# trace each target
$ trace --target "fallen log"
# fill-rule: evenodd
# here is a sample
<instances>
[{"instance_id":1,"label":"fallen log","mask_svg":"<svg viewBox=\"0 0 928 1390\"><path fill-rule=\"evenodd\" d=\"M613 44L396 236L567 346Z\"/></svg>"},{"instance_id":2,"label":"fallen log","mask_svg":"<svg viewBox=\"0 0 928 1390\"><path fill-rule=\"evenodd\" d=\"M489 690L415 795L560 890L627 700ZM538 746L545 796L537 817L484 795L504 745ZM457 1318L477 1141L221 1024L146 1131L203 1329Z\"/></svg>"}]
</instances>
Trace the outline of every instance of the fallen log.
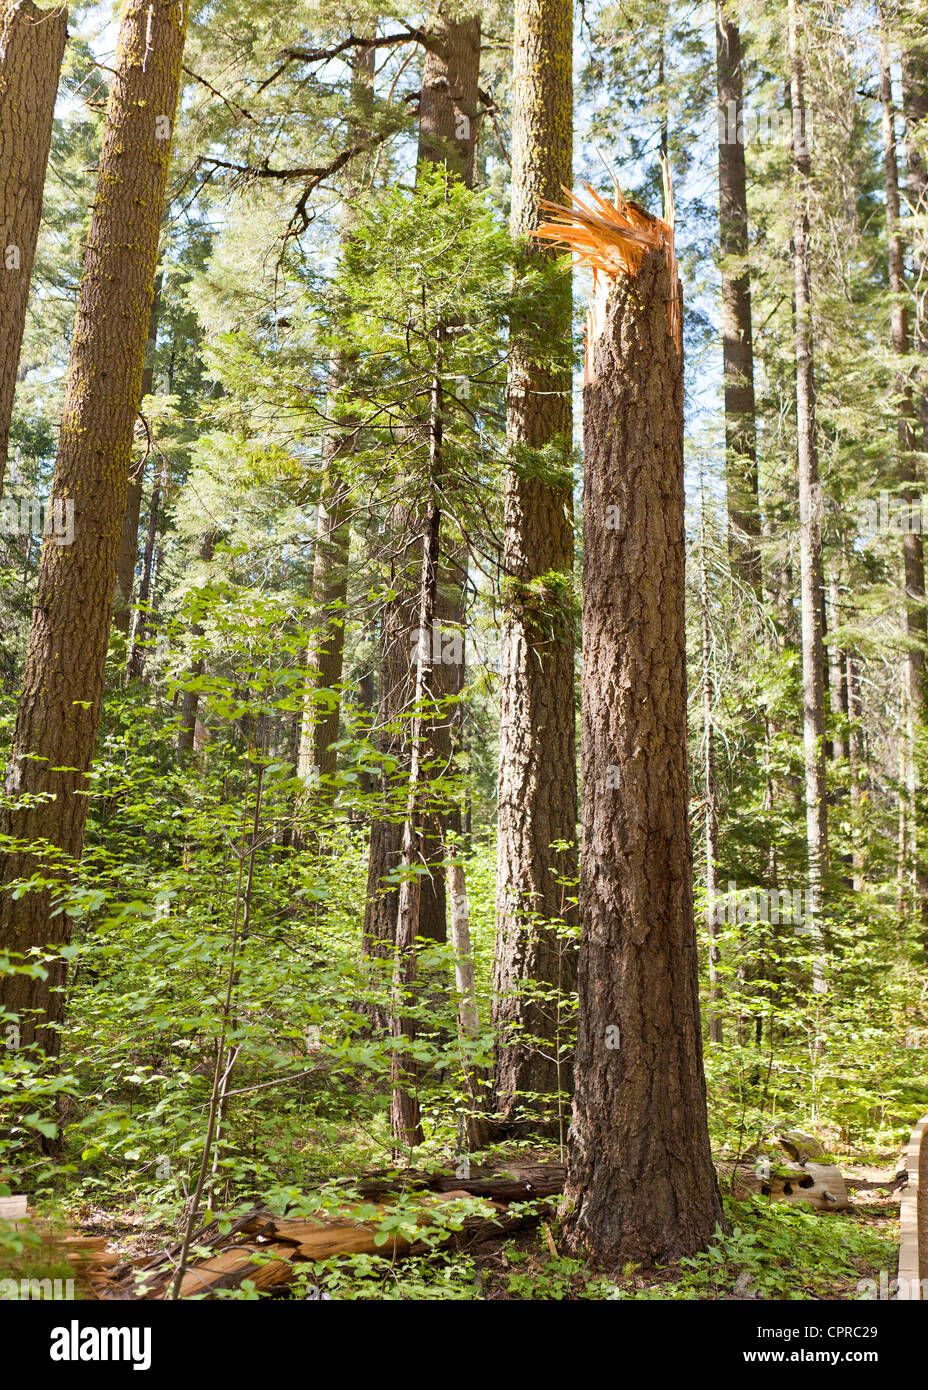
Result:
<instances>
[{"instance_id":1,"label":"fallen log","mask_svg":"<svg viewBox=\"0 0 928 1390\"><path fill-rule=\"evenodd\" d=\"M808 1163L800 1166L778 1165L768 1172L753 1166L741 1165L719 1165L720 1174L730 1179L733 1193L738 1196L757 1195L767 1197L772 1202L788 1202L808 1204L820 1210L840 1211L850 1207L845 1181L840 1169L833 1165Z\"/></svg>"},{"instance_id":2,"label":"fallen log","mask_svg":"<svg viewBox=\"0 0 928 1390\"><path fill-rule=\"evenodd\" d=\"M0 1199L0 1220L36 1238L28 1243L22 1258L23 1272L20 1277L13 1268L0 1270L0 1279L16 1281L18 1277L30 1283L44 1283L44 1275L33 1273L34 1269L53 1269L65 1263L71 1268L76 1290L92 1299L100 1298L107 1285L110 1271L119 1264L119 1256L107 1250L107 1237L77 1234L67 1229L62 1230L37 1214L28 1204L28 1197L22 1194Z\"/></svg>"},{"instance_id":3,"label":"fallen log","mask_svg":"<svg viewBox=\"0 0 928 1390\"><path fill-rule=\"evenodd\" d=\"M563 1186L564 1168L538 1166L462 1180L444 1173L387 1174L356 1184L354 1192L370 1197L373 1193L402 1196L409 1202L400 1209L408 1224L408 1233L392 1232L383 1240L382 1223L398 1209L383 1204L372 1215L366 1206L349 1205L335 1216L280 1216L260 1208L241 1216L227 1232L221 1234L215 1222L197 1234L193 1248L214 1247L188 1263L178 1292L181 1298L208 1298L223 1290L241 1287L247 1279L258 1289L281 1288L295 1280L306 1267L337 1255L368 1254L390 1258L427 1253L434 1248L473 1243L524 1227L540 1219L544 1211L525 1211L521 1204L556 1194ZM104 1297L114 1300L163 1300L170 1297L181 1246L177 1245L140 1265L128 1264L115 1271ZM452 1204L478 1197L480 1208L464 1216L458 1230L449 1227L435 1238L435 1228L445 1226ZM416 1229L431 1233L428 1239L416 1239Z\"/></svg>"}]
</instances>

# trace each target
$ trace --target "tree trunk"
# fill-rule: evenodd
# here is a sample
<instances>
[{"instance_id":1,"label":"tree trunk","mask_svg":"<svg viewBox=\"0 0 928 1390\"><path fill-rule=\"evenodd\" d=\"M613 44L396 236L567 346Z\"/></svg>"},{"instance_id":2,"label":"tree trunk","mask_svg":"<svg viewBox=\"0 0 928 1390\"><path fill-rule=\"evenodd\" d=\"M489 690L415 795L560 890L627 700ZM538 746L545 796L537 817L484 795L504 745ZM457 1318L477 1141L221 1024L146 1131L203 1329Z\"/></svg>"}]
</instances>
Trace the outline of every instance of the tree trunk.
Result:
<instances>
[{"instance_id":1,"label":"tree trunk","mask_svg":"<svg viewBox=\"0 0 928 1390\"><path fill-rule=\"evenodd\" d=\"M716 0L717 85L719 112L719 212L722 292L722 317L729 549L734 570L759 594L761 583L760 536L751 294L748 264L748 222L744 141L739 137L743 103L743 65L740 35L736 22L726 13L723 0Z\"/></svg>"},{"instance_id":2,"label":"tree trunk","mask_svg":"<svg viewBox=\"0 0 928 1390\"><path fill-rule=\"evenodd\" d=\"M148 447L136 470L131 471L128 482L126 511L119 552L117 557L114 626L128 639L131 621L133 592L138 551L138 535L145 465ZM162 276L158 275L155 283L139 402L139 413L144 400L154 391L154 357L157 347L158 326L160 313Z\"/></svg>"},{"instance_id":3,"label":"tree trunk","mask_svg":"<svg viewBox=\"0 0 928 1390\"><path fill-rule=\"evenodd\" d=\"M567 1194L572 1205L566 1226L569 1246L606 1265L663 1262L703 1249L723 1218L709 1144L699 1007L692 857L688 820L687 716L684 596L683 353L668 326L667 304L681 292L662 251L646 253L637 277L619 277L608 298L602 331L589 350L594 372L584 391L584 543L583 588L581 944L579 978L580 1016ZM617 508L618 527L608 526L609 508Z\"/></svg>"},{"instance_id":4,"label":"tree trunk","mask_svg":"<svg viewBox=\"0 0 928 1390\"><path fill-rule=\"evenodd\" d=\"M706 923L709 941L708 973L709 977L709 1036L712 1043L723 1043L723 1026L718 1011L720 996L718 969L721 959L717 937L718 853L719 838L714 717L715 685L713 674L713 647L711 634L707 560L705 539L705 498L701 490L700 545L700 592L703 674L702 684L704 735L705 854L706 860Z\"/></svg>"},{"instance_id":5,"label":"tree trunk","mask_svg":"<svg viewBox=\"0 0 928 1390\"><path fill-rule=\"evenodd\" d=\"M825 774L824 655L822 624L822 492L819 480L815 409L814 340L811 305L808 202L811 164L807 141L803 70L796 0L789 0L788 19L795 179L793 242L798 469L799 481L803 711L806 823L809 902L806 925L816 941L821 939L816 917L820 907L822 875L827 854L827 808ZM820 993L826 988L823 961L819 958L814 969L813 987Z\"/></svg>"},{"instance_id":6,"label":"tree trunk","mask_svg":"<svg viewBox=\"0 0 928 1390\"><path fill-rule=\"evenodd\" d=\"M147 608L151 600L155 562L155 550L159 525L162 493L167 485L166 464L163 464L153 484L149 508L149 516L136 611L132 628L129 658L127 664L127 681L142 680L144 674L146 629L149 617Z\"/></svg>"},{"instance_id":7,"label":"tree trunk","mask_svg":"<svg viewBox=\"0 0 928 1390\"><path fill-rule=\"evenodd\" d=\"M430 28L420 98L418 169L440 162L471 188L478 98L480 50L480 23L477 18L454 22L439 15ZM409 739L403 727L413 702L414 672L410 657L419 608L415 542L393 564L392 579L396 597L386 603L381 633L381 696L379 720L383 753L400 759L400 771L408 775ZM401 844L399 827L384 820L372 824L364 932L365 943L370 942L376 955L384 950L377 943L395 940L398 893L383 888L383 876L397 866ZM429 870L420 887L418 935L443 943L447 938L442 819L439 814L426 829L422 851ZM421 509L397 506L393 510L391 531L397 538L412 531L418 536L423 528ZM396 779L384 776L384 797L387 804ZM442 575L447 567L443 556L437 564ZM433 633L419 635L430 647ZM436 694L444 693L438 680Z\"/></svg>"},{"instance_id":8,"label":"tree trunk","mask_svg":"<svg viewBox=\"0 0 928 1390\"><path fill-rule=\"evenodd\" d=\"M414 1059L401 1048L417 1034L415 1020L405 1012L416 982L416 942L420 934L420 901L422 878L418 871L423 857L423 765L427 749L427 703L433 699L431 646L419 641L416 658L409 782L401 862L403 874L398 893L392 1029L397 1046L393 1059L393 1091L391 1117L394 1135L399 1144L412 1147L422 1142L418 1086L418 1068ZM436 489L441 465L443 427L440 368L437 362L431 392L429 431L429 497L422 539L422 560L418 612L419 634L431 634L436 617L441 516Z\"/></svg>"},{"instance_id":9,"label":"tree trunk","mask_svg":"<svg viewBox=\"0 0 928 1390\"><path fill-rule=\"evenodd\" d=\"M308 673L297 762L297 776L316 788L316 795L332 797L336 759L334 745L338 739L341 705L339 686L342 678L349 563L350 531L349 516L350 492L342 464L356 449L358 430L357 420L345 419L327 433L323 447L323 473L319 496L311 588L313 622L318 625L311 636L307 652ZM349 128L355 141L360 136L362 122L369 122L374 73L375 49L361 48L352 75L352 113ZM348 353L335 354L330 375L328 416L338 416L343 393L349 388L354 357ZM348 165L351 175L345 179L340 242L342 250L350 244L352 233L352 202L359 194L361 181L356 163ZM319 691L332 692L321 705Z\"/></svg>"},{"instance_id":10,"label":"tree trunk","mask_svg":"<svg viewBox=\"0 0 928 1390\"><path fill-rule=\"evenodd\" d=\"M67 31L67 6L42 11L29 0L6 1L0 8L0 489L1 493L8 459L9 433L31 278L37 244L57 89Z\"/></svg>"},{"instance_id":11,"label":"tree trunk","mask_svg":"<svg viewBox=\"0 0 928 1390\"><path fill-rule=\"evenodd\" d=\"M177 739L177 755L182 759L193 753L195 747L197 722L200 694L199 689L186 689L183 693L181 711L181 721ZM199 561L205 566L212 562L218 533L214 528L202 535L199 550ZM202 653L196 653L187 677L191 681L200 680L205 669L205 659ZM194 622L190 632L196 644L203 636L204 630L200 623Z\"/></svg>"},{"instance_id":12,"label":"tree trunk","mask_svg":"<svg viewBox=\"0 0 928 1390\"><path fill-rule=\"evenodd\" d=\"M928 928L928 870L919 851L920 768L917 750L919 734L925 723L924 651L928 637L925 604L925 578L922 534L915 527L916 510L920 505L918 484L917 439L917 415L912 383L905 361L912 348L904 267L904 249L900 226L900 204L894 111L885 5L878 5L880 24L880 85L881 95L892 350L901 362L894 381L901 494L913 524L905 527L902 544L905 597L906 780L911 816L910 856L922 924Z\"/></svg>"},{"instance_id":13,"label":"tree trunk","mask_svg":"<svg viewBox=\"0 0 928 1390\"><path fill-rule=\"evenodd\" d=\"M42 552L21 697L6 780L8 795L24 794L31 806L3 812L1 831L22 841L45 840L72 860L81 854L87 808L87 776L92 764L100 715L116 560L122 531L134 424L138 406L188 11L182 0L127 0L123 10L99 171L98 190L86 249L67 379L52 495L75 500L75 543L62 547L47 537ZM56 1053L66 963L58 956L45 980L17 974L0 979L0 1005L20 1016L22 1041ZM16 899L7 889L0 899L0 949L17 955L34 947L57 946L70 938L67 916L52 916L50 893L33 890ZM8 849L0 868L0 881L6 886L49 865L45 857Z\"/></svg>"},{"instance_id":14,"label":"tree trunk","mask_svg":"<svg viewBox=\"0 0 928 1390\"><path fill-rule=\"evenodd\" d=\"M494 1022L498 1032L496 1085L499 1108L507 1121L515 1118L518 1092L549 1097L571 1085L570 1067L557 1065L559 1012L556 1000L538 997L574 991L577 953L548 923L573 915L564 905L576 873L576 769L574 692L573 544L571 371L550 369L551 344L570 342L572 303L567 275L546 285L544 300L512 321L507 433L512 458L506 478L501 647L497 862L497 937L494 979ZM520 247L522 277L550 251L537 246L525 249L523 240L537 225L539 199L561 200L563 186L572 186L572 0L516 0L514 18L511 233Z\"/></svg>"}]
</instances>

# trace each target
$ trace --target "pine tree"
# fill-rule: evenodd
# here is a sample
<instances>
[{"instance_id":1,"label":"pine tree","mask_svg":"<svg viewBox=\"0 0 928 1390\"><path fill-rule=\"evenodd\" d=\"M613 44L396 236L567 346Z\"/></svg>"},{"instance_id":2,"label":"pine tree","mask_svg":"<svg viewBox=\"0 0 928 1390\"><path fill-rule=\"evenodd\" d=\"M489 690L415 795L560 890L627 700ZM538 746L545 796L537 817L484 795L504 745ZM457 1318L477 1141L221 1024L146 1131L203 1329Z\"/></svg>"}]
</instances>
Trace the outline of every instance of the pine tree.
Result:
<instances>
[{"instance_id":1,"label":"pine tree","mask_svg":"<svg viewBox=\"0 0 928 1390\"><path fill-rule=\"evenodd\" d=\"M67 32L67 6L40 11L30 0L5 0L0 9L0 493L7 467L10 422L41 216L44 183L50 147L56 94Z\"/></svg>"},{"instance_id":2,"label":"pine tree","mask_svg":"<svg viewBox=\"0 0 928 1390\"><path fill-rule=\"evenodd\" d=\"M508 406L509 467L507 471L503 566L497 851L497 939L494 980L494 1022L499 1032L496 1068L497 1100L503 1117L513 1118L520 1092L548 1097L569 1083L569 1070L558 1057L557 994L574 990L576 954L551 924L566 915L564 885L575 878L576 800L572 570L573 547L571 376L552 344L568 344L571 330L570 281L548 275L527 309L512 316ZM516 0L514 15L511 211L510 230L518 246L536 226L540 199L557 200L572 182L572 6L569 0ZM523 252L519 276L523 287L544 263L545 251L537 247Z\"/></svg>"},{"instance_id":3,"label":"pine tree","mask_svg":"<svg viewBox=\"0 0 928 1390\"><path fill-rule=\"evenodd\" d=\"M77 309L53 485L54 497L74 499L75 539L69 547L47 539L42 552L32 625L6 785L9 796L23 800L2 814L2 833L28 845L46 841L49 853L12 848L3 855L0 907L0 947L14 957L33 949L66 944L70 919L55 915L51 893L44 886L15 897L10 883L54 868L59 853L74 861L81 853L87 810L87 776L92 764L99 720L115 568L125 512L128 470L150 319L157 253L188 14L186 0L127 0L122 16L95 203ZM56 955L46 979L21 974L5 975L0 982L0 1002L20 1019L22 1042L56 1053L66 962Z\"/></svg>"}]
</instances>

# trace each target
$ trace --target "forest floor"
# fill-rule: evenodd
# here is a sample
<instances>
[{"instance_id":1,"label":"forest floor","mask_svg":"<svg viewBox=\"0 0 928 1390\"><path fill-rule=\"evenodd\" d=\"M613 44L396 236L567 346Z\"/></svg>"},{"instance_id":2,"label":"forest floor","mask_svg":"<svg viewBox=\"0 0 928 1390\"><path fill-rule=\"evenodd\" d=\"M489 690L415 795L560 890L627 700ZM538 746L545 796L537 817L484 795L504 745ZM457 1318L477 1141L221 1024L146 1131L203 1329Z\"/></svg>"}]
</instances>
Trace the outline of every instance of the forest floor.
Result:
<instances>
[{"instance_id":1,"label":"forest floor","mask_svg":"<svg viewBox=\"0 0 928 1390\"><path fill-rule=\"evenodd\" d=\"M602 1272L565 1253L557 1210L558 1198L549 1199L547 1219L514 1234L482 1236L477 1242L406 1259L349 1256L327 1262L312 1275L331 1298L491 1300L854 1300L883 1297L896 1272L900 1193L897 1155L885 1154L877 1165L842 1164L851 1206L843 1212L818 1211L806 1205L774 1202L759 1197L737 1200L728 1195L726 1179L720 1180L731 1233L717 1235L707 1251L676 1264L651 1268L629 1265L620 1271ZM106 1236L108 1248L135 1265L156 1255L178 1237L171 1220L158 1221L138 1203L126 1207L81 1203L68 1214L73 1228L87 1235ZM552 1161L550 1151L529 1155L522 1149L519 1160ZM308 1296L303 1288L275 1292L274 1297ZM241 1291L218 1296L246 1297Z\"/></svg>"}]
</instances>

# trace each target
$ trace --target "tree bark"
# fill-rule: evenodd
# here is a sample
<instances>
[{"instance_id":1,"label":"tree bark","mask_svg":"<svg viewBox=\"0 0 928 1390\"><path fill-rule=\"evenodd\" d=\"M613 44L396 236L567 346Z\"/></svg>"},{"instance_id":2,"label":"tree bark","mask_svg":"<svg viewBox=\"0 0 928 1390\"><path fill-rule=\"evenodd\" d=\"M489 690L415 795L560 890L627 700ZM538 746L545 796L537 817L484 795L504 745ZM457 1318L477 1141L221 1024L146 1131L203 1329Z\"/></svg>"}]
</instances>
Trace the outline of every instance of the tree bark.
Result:
<instances>
[{"instance_id":1,"label":"tree bark","mask_svg":"<svg viewBox=\"0 0 928 1390\"><path fill-rule=\"evenodd\" d=\"M809 908L806 924L815 940L821 939L816 917L820 906L822 876L827 855L827 806L825 773L824 652L821 615L823 591L822 552L823 499L818 470L813 324L812 319L808 205L811 163L807 140L803 69L797 0L789 0L788 18L795 181L793 239L797 429L799 487L804 761ZM827 988L820 956L814 969L813 986L818 993Z\"/></svg>"},{"instance_id":2,"label":"tree bark","mask_svg":"<svg viewBox=\"0 0 928 1390\"><path fill-rule=\"evenodd\" d=\"M138 465L130 474L127 487L127 502L120 548L117 558L114 626L128 639L130 629L135 572L138 555L138 536L145 466L148 449ZM156 278L148 332L145 363L140 391L139 412L144 401L154 391L154 357L157 347L158 326L160 313L162 276Z\"/></svg>"},{"instance_id":3,"label":"tree bark","mask_svg":"<svg viewBox=\"0 0 928 1390\"><path fill-rule=\"evenodd\" d=\"M40 225L45 177L49 154L57 89L67 32L67 8L63 5L42 11L29 0L5 0L0 7L0 493L3 486L8 457L9 432L32 274Z\"/></svg>"},{"instance_id":4,"label":"tree bark","mask_svg":"<svg viewBox=\"0 0 928 1390\"><path fill-rule=\"evenodd\" d=\"M906 695L906 786L910 809L911 830L909 852L922 926L928 928L928 871L919 848L921 781L917 748L919 731L924 728L926 712L924 666L928 627L926 619L924 553L921 531L915 529L915 515L919 507L918 418L912 382L904 361L912 349L903 244L900 226L900 203L894 110L885 4L879 3L880 80L889 279L891 340L894 355L901 360L894 382L897 421L898 467L902 499L914 524L905 528L902 544L905 597L905 638L904 675Z\"/></svg>"},{"instance_id":5,"label":"tree bark","mask_svg":"<svg viewBox=\"0 0 928 1390\"><path fill-rule=\"evenodd\" d=\"M647 253L637 277L619 277L608 298L603 329L591 349L594 372L584 391L584 542L583 587L581 943L579 977L580 1014L568 1179L568 1245L611 1267L628 1260L648 1265L702 1250L723 1218L708 1136L699 1003L692 858L688 814L682 355L668 326L667 303L681 292L662 251ZM606 524L610 507L617 508L618 529Z\"/></svg>"},{"instance_id":6,"label":"tree bark","mask_svg":"<svg viewBox=\"0 0 928 1390\"><path fill-rule=\"evenodd\" d=\"M70 358L52 494L75 500L75 543L61 547L47 537L42 552L21 697L6 778L7 794L29 798L30 806L3 812L1 832L22 841L44 840L71 861L81 854L87 809L87 776L92 764L100 715L116 560L122 531L134 424L138 405L188 11L182 0L130 0L124 5L100 162L98 188L85 256ZM56 947L69 939L69 918L51 915L51 894L43 889L14 898L7 886L58 860L10 849L0 864L0 948L16 956L35 947ZM45 980L15 974L0 979L0 1004L20 1017L22 1041L56 1053L66 962L58 956Z\"/></svg>"},{"instance_id":7,"label":"tree bark","mask_svg":"<svg viewBox=\"0 0 928 1390\"><path fill-rule=\"evenodd\" d=\"M718 1010L720 999L718 972L721 956L718 940L717 917L719 828L718 815L714 716L715 686L713 675L713 648L710 619L710 602L705 531L705 497L701 492L700 543L700 594L703 673L702 681L704 740L705 854L706 862L706 923L709 942L708 963L709 989L709 1039L714 1044L723 1043L723 1025Z\"/></svg>"},{"instance_id":8,"label":"tree bark","mask_svg":"<svg viewBox=\"0 0 928 1390\"><path fill-rule=\"evenodd\" d=\"M761 588L760 521L756 443L756 421L750 276L748 266L748 218L744 143L740 137L743 106L743 61L739 27L726 11L723 0L716 0L717 85L719 112L719 213L721 264L721 287L729 548L732 564L739 576L759 593Z\"/></svg>"},{"instance_id":9,"label":"tree bark","mask_svg":"<svg viewBox=\"0 0 928 1390\"><path fill-rule=\"evenodd\" d=\"M494 979L494 1023L497 1029L496 1088L500 1113L511 1123L520 1091L548 1097L571 1085L570 1065L559 1066L555 1054L559 1030L557 1002L538 995L574 991L577 952L548 924L570 914L559 878L572 881L576 874L576 772L574 678L572 442L571 372L550 367L551 344L570 342L572 302L567 276L546 286L544 300L512 320L507 425L510 459L506 480L503 570L497 848L497 937ZM516 0L514 16L511 231L522 258L520 278L552 251L538 246L525 248L524 237L537 226L539 199L562 200L562 186L572 186L572 0Z\"/></svg>"}]
</instances>

